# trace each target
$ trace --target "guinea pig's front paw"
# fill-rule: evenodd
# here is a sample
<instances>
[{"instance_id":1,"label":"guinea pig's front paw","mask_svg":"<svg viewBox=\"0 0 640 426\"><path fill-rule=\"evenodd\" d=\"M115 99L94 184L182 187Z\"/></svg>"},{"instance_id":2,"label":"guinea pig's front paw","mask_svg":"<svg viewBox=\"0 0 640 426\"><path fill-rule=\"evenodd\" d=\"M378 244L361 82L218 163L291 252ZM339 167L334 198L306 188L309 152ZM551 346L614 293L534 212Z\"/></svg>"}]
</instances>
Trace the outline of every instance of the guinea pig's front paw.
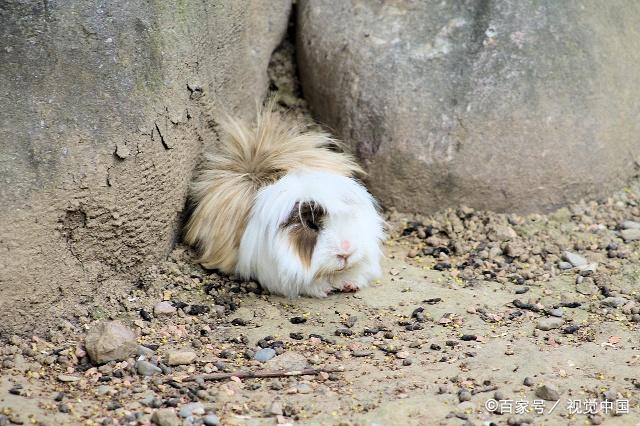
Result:
<instances>
[{"instance_id":1,"label":"guinea pig's front paw","mask_svg":"<svg viewBox=\"0 0 640 426\"><path fill-rule=\"evenodd\" d=\"M338 290L345 293L357 292L362 286L356 281L350 280L345 280L347 281L342 281L340 287L338 287Z\"/></svg>"},{"instance_id":2,"label":"guinea pig's front paw","mask_svg":"<svg viewBox=\"0 0 640 426\"><path fill-rule=\"evenodd\" d=\"M327 282L321 282L314 285L304 290L303 294L310 297L319 298L325 298L334 290L332 286Z\"/></svg>"}]
</instances>

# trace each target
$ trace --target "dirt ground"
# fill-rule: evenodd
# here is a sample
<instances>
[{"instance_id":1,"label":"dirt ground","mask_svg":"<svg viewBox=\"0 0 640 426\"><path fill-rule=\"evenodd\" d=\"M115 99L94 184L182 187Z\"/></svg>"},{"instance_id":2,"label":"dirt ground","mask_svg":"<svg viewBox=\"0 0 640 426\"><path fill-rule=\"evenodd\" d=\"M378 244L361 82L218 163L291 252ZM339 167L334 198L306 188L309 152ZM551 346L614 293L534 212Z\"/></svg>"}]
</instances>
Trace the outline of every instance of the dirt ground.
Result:
<instances>
[{"instance_id":1,"label":"dirt ground","mask_svg":"<svg viewBox=\"0 0 640 426\"><path fill-rule=\"evenodd\" d=\"M384 276L368 288L353 294L335 294L325 299L287 299L264 294L256 283L238 281L198 267L189 248L178 246L167 260L154 265L140 276L130 294L114 294L108 303L77 306L73 317L61 322L44 337L10 337L10 343L0 347L0 424L88 425L135 424L189 425L332 424L354 425L589 424L624 425L640 424L640 300L639 296L640 184L636 182L608 199L580 203L547 215L503 215L462 208L427 217L411 217L388 211L389 239L385 245ZM119 320L137 334L138 354L100 365L89 360L84 342L88 331L110 320ZM273 89L280 93L282 106L302 115L307 114L293 75L292 48L286 45L275 54L270 72ZM214 374L228 372L298 371L307 368L314 370L311 376L210 380ZM183 350L194 354L179 365L170 365L169 359Z\"/></svg>"},{"instance_id":2,"label":"dirt ground","mask_svg":"<svg viewBox=\"0 0 640 426\"><path fill-rule=\"evenodd\" d=\"M383 279L356 294L336 294L322 300L304 298L293 300L262 294L258 286L204 271L192 263L192 252L179 246L168 260L147 270L130 295L115 295L109 306L79 307L75 321L64 322L45 339L13 339L4 347L0 377L0 411L15 424L148 424L155 409L175 406L178 413L187 404L198 400L206 414L215 413L223 424L483 424L637 424L640 420L638 368L638 311L636 302L638 242L623 242L618 215L638 218L638 185L601 204L586 204L549 216L505 216L462 209L427 218L409 218L389 213L391 228ZM136 374L135 359L92 366L82 345L87 329L107 319L119 319L135 328L140 343L148 348L143 357L164 370L150 377ZM195 377L222 371L299 370L303 368L338 369L334 372L300 377L190 381ZM599 264L595 273L586 268L559 269L564 254L549 254L564 248ZM166 354L178 350L193 350L197 356L193 362L172 368L165 365ZM261 347L275 348L276 356L264 363L253 359ZM155 315L153 307L163 300L171 302L176 312ZM195 415L171 424L202 424L204 415ZM540 320L559 319L547 332ZM521 250L520 257L507 256L506 252ZM469 262L487 255L487 261ZM466 235L475 224L481 228ZM528 253L542 252L529 259Z\"/></svg>"}]
</instances>

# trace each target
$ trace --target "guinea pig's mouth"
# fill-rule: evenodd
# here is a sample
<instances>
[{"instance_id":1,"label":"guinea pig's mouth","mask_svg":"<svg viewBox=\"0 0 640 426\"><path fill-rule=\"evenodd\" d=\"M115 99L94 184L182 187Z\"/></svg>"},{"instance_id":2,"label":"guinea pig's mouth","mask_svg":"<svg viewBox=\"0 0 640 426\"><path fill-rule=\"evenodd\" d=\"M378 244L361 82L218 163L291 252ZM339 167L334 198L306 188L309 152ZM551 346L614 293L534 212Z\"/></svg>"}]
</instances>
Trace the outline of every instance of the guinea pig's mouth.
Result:
<instances>
[{"instance_id":1,"label":"guinea pig's mouth","mask_svg":"<svg viewBox=\"0 0 640 426\"><path fill-rule=\"evenodd\" d=\"M342 259L340 265L341 265L337 270L336 268L336 272L341 272L346 270L351 266L346 259Z\"/></svg>"}]
</instances>

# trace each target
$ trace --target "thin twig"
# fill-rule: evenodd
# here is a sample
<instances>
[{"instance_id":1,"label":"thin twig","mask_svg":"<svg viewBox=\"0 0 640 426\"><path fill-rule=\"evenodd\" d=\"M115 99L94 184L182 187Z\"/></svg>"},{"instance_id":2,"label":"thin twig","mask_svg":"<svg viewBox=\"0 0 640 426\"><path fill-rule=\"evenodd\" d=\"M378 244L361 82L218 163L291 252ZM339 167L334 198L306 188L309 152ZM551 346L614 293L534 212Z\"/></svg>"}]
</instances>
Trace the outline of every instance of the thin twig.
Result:
<instances>
[{"instance_id":1,"label":"thin twig","mask_svg":"<svg viewBox=\"0 0 640 426\"><path fill-rule=\"evenodd\" d=\"M215 381L229 379L233 377L238 377L239 379L262 378L271 378L296 376L317 375L323 372L326 373L332 373L345 372L345 369L333 368L326 369L312 369L294 370L290 371L286 370L271 370L254 372L248 371L239 371L227 373L217 373L194 376L190 376L182 380L185 381L194 381L198 378L201 378L206 381Z\"/></svg>"}]
</instances>

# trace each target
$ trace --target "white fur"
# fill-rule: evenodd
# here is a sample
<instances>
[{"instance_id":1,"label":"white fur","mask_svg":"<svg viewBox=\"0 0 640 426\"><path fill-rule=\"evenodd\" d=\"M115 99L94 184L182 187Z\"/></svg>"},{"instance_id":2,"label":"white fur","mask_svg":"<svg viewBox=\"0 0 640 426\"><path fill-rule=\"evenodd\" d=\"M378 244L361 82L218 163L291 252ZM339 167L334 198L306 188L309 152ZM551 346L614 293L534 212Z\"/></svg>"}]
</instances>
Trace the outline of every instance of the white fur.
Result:
<instances>
[{"instance_id":1,"label":"white fur","mask_svg":"<svg viewBox=\"0 0 640 426\"><path fill-rule=\"evenodd\" d=\"M375 201L362 185L351 178L319 171L296 171L283 177L274 183L263 188L257 194L240 246L236 273L246 279L253 278L272 293L292 297L303 295L315 297L324 297L333 289L362 288L381 274L380 260L382 255L381 244L384 238L383 221L377 211ZM296 202L313 201L325 208L325 225L319 234L309 268L305 267L292 246L286 232L281 226L287 219ZM352 246L347 268L339 270L343 265L337 256L341 252L340 243L346 239Z\"/></svg>"}]
</instances>

